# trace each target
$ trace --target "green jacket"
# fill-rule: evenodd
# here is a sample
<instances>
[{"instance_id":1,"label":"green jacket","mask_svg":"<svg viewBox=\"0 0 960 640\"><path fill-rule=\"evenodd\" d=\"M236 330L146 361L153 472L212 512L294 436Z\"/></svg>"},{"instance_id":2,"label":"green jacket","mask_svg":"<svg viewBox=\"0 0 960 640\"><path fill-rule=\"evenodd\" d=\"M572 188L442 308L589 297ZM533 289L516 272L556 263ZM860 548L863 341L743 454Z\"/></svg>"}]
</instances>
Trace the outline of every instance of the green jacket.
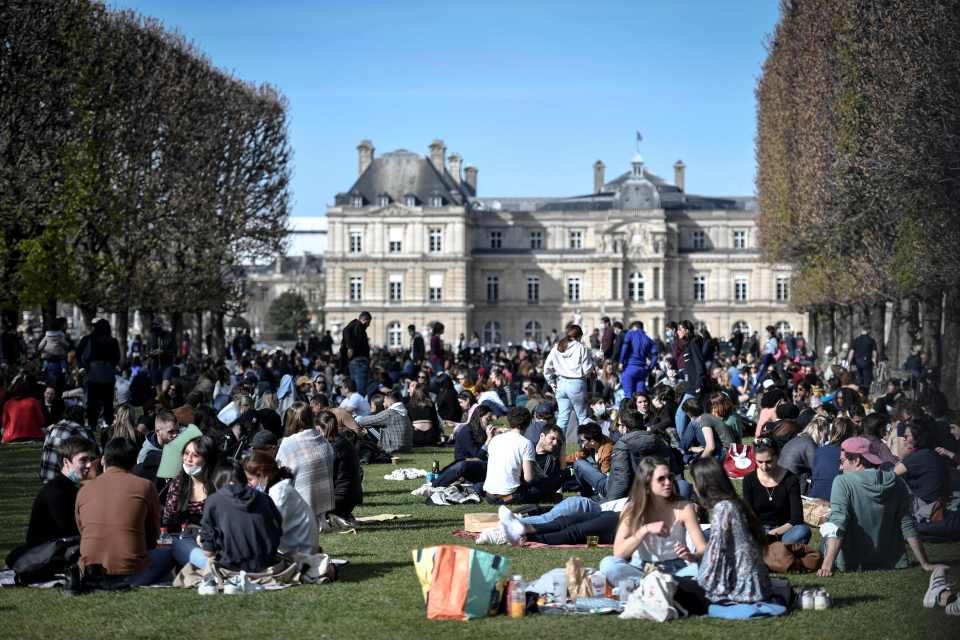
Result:
<instances>
[{"instance_id":1,"label":"green jacket","mask_svg":"<svg viewBox=\"0 0 960 640\"><path fill-rule=\"evenodd\" d=\"M839 474L833 481L831 492L831 514L828 522L838 526L837 536L842 538L842 546L836 562L837 569L842 571L901 568L908 566L905 539L916 536L915 521L912 511L912 499L906 484L891 471L868 469L862 471Z\"/></svg>"}]
</instances>

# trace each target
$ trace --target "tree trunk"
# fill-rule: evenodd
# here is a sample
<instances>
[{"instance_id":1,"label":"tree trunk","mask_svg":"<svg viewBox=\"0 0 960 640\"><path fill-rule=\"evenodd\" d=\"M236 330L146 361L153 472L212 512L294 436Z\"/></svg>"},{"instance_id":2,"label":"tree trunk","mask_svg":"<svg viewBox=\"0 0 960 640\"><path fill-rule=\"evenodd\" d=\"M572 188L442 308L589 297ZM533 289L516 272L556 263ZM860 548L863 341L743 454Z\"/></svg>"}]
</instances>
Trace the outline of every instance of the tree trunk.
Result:
<instances>
[{"instance_id":1,"label":"tree trunk","mask_svg":"<svg viewBox=\"0 0 960 640\"><path fill-rule=\"evenodd\" d=\"M837 319L838 311L837 307L833 305L830 306L829 321L829 326L830 344L832 347L834 354L838 353L839 349L839 344L837 339L838 325Z\"/></svg>"},{"instance_id":2,"label":"tree trunk","mask_svg":"<svg viewBox=\"0 0 960 640\"><path fill-rule=\"evenodd\" d=\"M885 341L886 307L886 302L882 301L864 308L869 315L869 321L870 333L874 338L877 345L878 359L880 361L886 360Z\"/></svg>"},{"instance_id":3,"label":"tree trunk","mask_svg":"<svg viewBox=\"0 0 960 640\"><path fill-rule=\"evenodd\" d=\"M97 309L95 306L81 305L79 307L84 324L83 333L89 333L92 329L93 322L96 317Z\"/></svg>"},{"instance_id":4,"label":"tree trunk","mask_svg":"<svg viewBox=\"0 0 960 640\"><path fill-rule=\"evenodd\" d=\"M140 311L142 330L144 337L149 333L155 318L155 315L153 311L141 310Z\"/></svg>"},{"instance_id":5,"label":"tree trunk","mask_svg":"<svg viewBox=\"0 0 960 640\"><path fill-rule=\"evenodd\" d=\"M194 331L191 342L191 351L200 355L203 356L204 334L204 311L197 311L195 314L195 324Z\"/></svg>"},{"instance_id":6,"label":"tree trunk","mask_svg":"<svg viewBox=\"0 0 960 640\"><path fill-rule=\"evenodd\" d=\"M116 336L120 346L121 358L120 364L121 368L126 364L128 348L129 326L129 310L123 309L117 313Z\"/></svg>"},{"instance_id":7,"label":"tree trunk","mask_svg":"<svg viewBox=\"0 0 960 640\"><path fill-rule=\"evenodd\" d=\"M55 325L55 321L57 313L57 300L50 296L41 307L41 314L44 331L53 330Z\"/></svg>"},{"instance_id":8,"label":"tree trunk","mask_svg":"<svg viewBox=\"0 0 960 640\"><path fill-rule=\"evenodd\" d=\"M212 328L213 338L212 342L213 352L211 356L216 360L223 358L225 354L225 347L226 341L225 337L224 312L212 312Z\"/></svg>"},{"instance_id":9,"label":"tree trunk","mask_svg":"<svg viewBox=\"0 0 960 640\"><path fill-rule=\"evenodd\" d=\"M943 348L941 388L946 397L950 407L956 409L960 404L960 293L955 289L948 289L945 298L944 311Z\"/></svg>"},{"instance_id":10,"label":"tree trunk","mask_svg":"<svg viewBox=\"0 0 960 640\"><path fill-rule=\"evenodd\" d=\"M179 354L183 331L183 313L180 311L176 311L171 314L171 331L173 336L176 353Z\"/></svg>"},{"instance_id":11,"label":"tree trunk","mask_svg":"<svg viewBox=\"0 0 960 640\"><path fill-rule=\"evenodd\" d=\"M929 354L931 367L936 368L942 366L941 347L942 297L942 292L925 298L922 302L922 318L923 348Z\"/></svg>"}]
</instances>

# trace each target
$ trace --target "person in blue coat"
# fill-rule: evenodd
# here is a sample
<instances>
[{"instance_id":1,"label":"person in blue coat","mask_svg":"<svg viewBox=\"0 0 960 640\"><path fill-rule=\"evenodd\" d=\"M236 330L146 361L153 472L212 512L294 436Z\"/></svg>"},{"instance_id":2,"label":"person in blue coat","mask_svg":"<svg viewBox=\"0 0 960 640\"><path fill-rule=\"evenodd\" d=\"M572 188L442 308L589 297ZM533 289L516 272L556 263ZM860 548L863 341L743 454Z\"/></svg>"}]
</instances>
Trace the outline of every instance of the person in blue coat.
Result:
<instances>
[{"instance_id":1,"label":"person in blue coat","mask_svg":"<svg viewBox=\"0 0 960 640\"><path fill-rule=\"evenodd\" d=\"M624 339L619 359L622 370L621 382L626 397L631 397L635 391L646 392L646 381L650 370L656 366L658 355L658 350L656 344L643 330L643 323L639 321L633 321Z\"/></svg>"}]
</instances>

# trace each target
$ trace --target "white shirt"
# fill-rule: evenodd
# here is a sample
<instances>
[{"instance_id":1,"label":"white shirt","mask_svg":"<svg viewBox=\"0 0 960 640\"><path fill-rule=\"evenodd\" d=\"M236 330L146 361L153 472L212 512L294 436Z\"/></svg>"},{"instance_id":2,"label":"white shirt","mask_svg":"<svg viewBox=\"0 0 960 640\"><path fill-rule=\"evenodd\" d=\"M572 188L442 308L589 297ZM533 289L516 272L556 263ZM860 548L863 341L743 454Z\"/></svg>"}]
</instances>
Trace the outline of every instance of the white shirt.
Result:
<instances>
[{"instance_id":1,"label":"white shirt","mask_svg":"<svg viewBox=\"0 0 960 640\"><path fill-rule=\"evenodd\" d=\"M496 495L507 495L512 493L520 487L523 474L523 461L535 462L535 451L532 443L520 433L514 430L493 437L488 446L488 454L487 473L483 488L485 492Z\"/></svg>"},{"instance_id":2,"label":"white shirt","mask_svg":"<svg viewBox=\"0 0 960 640\"><path fill-rule=\"evenodd\" d=\"M269 488L268 493L282 516L282 536L280 540L278 550L283 553L290 554L297 552L308 554L316 553L318 549L318 530L317 519L313 511L288 479L279 481Z\"/></svg>"},{"instance_id":3,"label":"white shirt","mask_svg":"<svg viewBox=\"0 0 960 640\"><path fill-rule=\"evenodd\" d=\"M371 410L369 402L357 392L353 392L342 400L339 407L348 411L355 417L369 415Z\"/></svg>"}]
</instances>

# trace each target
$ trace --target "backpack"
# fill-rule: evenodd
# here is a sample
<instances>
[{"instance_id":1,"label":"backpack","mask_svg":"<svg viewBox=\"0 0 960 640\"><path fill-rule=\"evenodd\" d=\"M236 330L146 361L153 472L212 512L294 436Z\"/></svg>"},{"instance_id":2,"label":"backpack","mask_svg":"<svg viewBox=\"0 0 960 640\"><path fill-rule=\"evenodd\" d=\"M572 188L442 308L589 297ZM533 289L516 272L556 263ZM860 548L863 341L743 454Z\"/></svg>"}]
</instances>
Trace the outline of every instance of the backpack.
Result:
<instances>
[{"instance_id":1,"label":"backpack","mask_svg":"<svg viewBox=\"0 0 960 640\"><path fill-rule=\"evenodd\" d=\"M361 464L389 464L391 461L391 456L378 446L366 439L358 439L356 446L358 457Z\"/></svg>"},{"instance_id":2,"label":"backpack","mask_svg":"<svg viewBox=\"0 0 960 640\"><path fill-rule=\"evenodd\" d=\"M23 545L12 550L5 559L6 564L14 571L17 584L24 585L45 582L53 579L57 573L61 573L70 565L74 564L78 561L80 554L80 535L64 538L59 538L30 547Z\"/></svg>"}]
</instances>

